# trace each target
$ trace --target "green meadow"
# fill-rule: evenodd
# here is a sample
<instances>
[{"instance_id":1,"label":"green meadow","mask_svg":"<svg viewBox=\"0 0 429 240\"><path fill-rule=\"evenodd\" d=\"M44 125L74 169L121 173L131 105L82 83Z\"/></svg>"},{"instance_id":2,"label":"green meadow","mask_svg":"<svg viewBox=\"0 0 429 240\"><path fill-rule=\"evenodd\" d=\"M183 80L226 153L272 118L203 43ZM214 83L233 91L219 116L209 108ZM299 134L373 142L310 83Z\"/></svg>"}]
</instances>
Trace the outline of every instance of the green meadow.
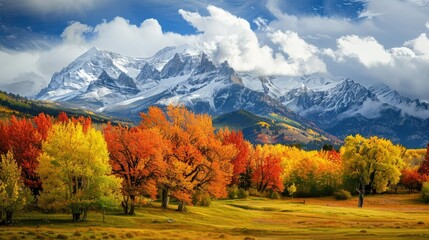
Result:
<instances>
[{"instance_id":1,"label":"green meadow","mask_svg":"<svg viewBox=\"0 0 429 240\"><path fill-rule=\"evenodd\" d=\"M338 201L331 198L307 198L276 200L260 198L250 198L243 200L219 200L213 201L210 207L190 206L185 213L177 212L174 203L166 211L160 208L159 203L155 202L148 206L139 206L135 216L125 216L119 211L106 211L104 223L102 211L89 211L88 222L72 223L70 214L45 214L38 212L26 212L17 215L13 226L4 226L0 228L0 239L245 239L249 240L254 239L429 239L429 205L421 203L419 194L384 194L366 197L364 209L356 208L357 198L344 201Z\"/></svg>"}]
</instances>

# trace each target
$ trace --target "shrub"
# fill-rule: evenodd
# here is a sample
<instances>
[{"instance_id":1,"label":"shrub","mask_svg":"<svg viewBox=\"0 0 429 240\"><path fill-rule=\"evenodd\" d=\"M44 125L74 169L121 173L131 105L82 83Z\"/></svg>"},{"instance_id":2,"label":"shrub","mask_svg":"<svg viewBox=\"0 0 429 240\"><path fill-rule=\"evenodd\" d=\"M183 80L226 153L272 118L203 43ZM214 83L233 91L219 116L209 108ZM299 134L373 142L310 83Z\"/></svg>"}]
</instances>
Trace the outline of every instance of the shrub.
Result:
<instances>
[{"instance_id":1,"label":"shrub","mask_svg":"<svg viewBox=\"0 0 429 240\"><path fill-rule=\"evenodd\" d=\"M340 200L347 200L352 198L352 196L350 192L346 190L341 189L341 190L336 191L334 194L335 199Z\"/></svg>"},{"instance_id":2,"label":"shrub","mask_svg":"<svg viewBox=\"0 0 429 240\"><path fill-rule=\"evenodd\" d=\"M232 186L227 189L228 193L228 198L230 199L234 199L238 198L238 187L235 185Z\"/></svg>"},{"instance_id":3,"label":"shrub","mask_svg":"<svg viewBox=\"0 0 429 240\"><path fill-rule=\"evenodd\" d=\"M202 206L210 206L211 202L211 198L209 194L200 191L196 191L193 196L193 201L191 202L195 205Z\"/></svg>"},{"instance_id":4,"label":"shrub","mask_svg":"<svg viewBox=\"0 0 429 240\"><path fill-rule=\"evenodd\" d=\"M271 190L267 192L266 196L271 199L281 199L281 195L277 192Z\"/></svg>"},{"instance_id":5,"label":"shrub","mask_svg":"<svg viewBox=\"0 0 429 240\"><path fill-rule=\"evenodd\" d=\"M257 197L262 197L262 193L261 193L255 189L254 188L250 188L248 191L250 196Z\"/></svg>"},{"instance_id":6,"label":"shrub","mask_svg":"<svg viewBox=\"0 0 429 240\"><path fill-rule=\"evenodd\" d=\"M249 191L244 190L246 189L240 188L238 190L237 197L240 199L244 199L249 197Z\"/></svg>"},{"instance_id":7,"label":"shrub","mask_svg":"<svg viewBox=\"0 0 429 240\"><path fill-rule=\"evenodd\" d=\"M422 194L422 198L425 203L429 203L429 182L424 182L422 188L421 192Z\"/></svg>"},{"instance_id":8,"label":"shrub","mask_svg":"<svg viewBox=\"0 0 429 240\"><path fill-rule=\"evenodd\" d=\"M294 183L288 187L287 190L289 195L293 198L293 194L297 191L297 189Z\"/></svg>"}]
</instances>

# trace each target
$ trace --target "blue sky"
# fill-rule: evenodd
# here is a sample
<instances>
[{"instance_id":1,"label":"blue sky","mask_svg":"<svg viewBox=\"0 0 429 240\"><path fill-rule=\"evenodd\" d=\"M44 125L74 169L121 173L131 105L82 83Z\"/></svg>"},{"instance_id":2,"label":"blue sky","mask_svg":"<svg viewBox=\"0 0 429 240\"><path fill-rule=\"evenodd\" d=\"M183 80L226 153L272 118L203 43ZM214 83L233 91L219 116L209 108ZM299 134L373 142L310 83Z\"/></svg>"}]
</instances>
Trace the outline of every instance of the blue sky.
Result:
<instances>
[{"instance_id":1,"label":"blue sky","mask_svg":"<svg viewBox=\"0 0 429 240\"><path fill-rule=\"evenodd\" d=\"M86 6L86 9L57 9L53 6L44 10L20 0L16 1L7 1L3 0L0 12L2 23L8 26L12 26L24 29L29 27L35 32L51 35L60 35L66 26L72 21L78 21L93 25L97 24L104 19L108 21L112 20L115 16L122 16L128 19L132 24L137 24L148 18L156 18L161 24L166 31L173 31L183 33L192 33L193 29L187 24L183 20L177 12L178 9L185 8L188 10L204 13L208 4L219 6L237 16L244 18L249 21L261 16L267 19L274 18L265 7L266 1L257 0L203 1L147 1L131 0L119 1L107 0L102 4ZM303 15L340 16L353 18L357 18L359 12L363 10L364 6L363 2L357 1L330 0L326 1L314 0L288 0L281 3L279 7L283 8L288 14Z\"/></svg>"},{"instance_id":2,"label":"blue sky","mask_svg":"<svg viewBox=\"0 0 429 240\"><path fill-rule=\"evenodd\" d=\"M130 56L149 57L164 47L185 44L199 44L216 63L226 60L238 71L251 71L266 75L286 75L295 76L318 73L350 77L365 84L386 83L406 96L429 100L429 67L429 0L248 0L198 0L123 0L0 0L0 89L27 95L32 95L47 85L53 73L60 70L77 57L93 46Z\"/></svg>"}]
</instances>

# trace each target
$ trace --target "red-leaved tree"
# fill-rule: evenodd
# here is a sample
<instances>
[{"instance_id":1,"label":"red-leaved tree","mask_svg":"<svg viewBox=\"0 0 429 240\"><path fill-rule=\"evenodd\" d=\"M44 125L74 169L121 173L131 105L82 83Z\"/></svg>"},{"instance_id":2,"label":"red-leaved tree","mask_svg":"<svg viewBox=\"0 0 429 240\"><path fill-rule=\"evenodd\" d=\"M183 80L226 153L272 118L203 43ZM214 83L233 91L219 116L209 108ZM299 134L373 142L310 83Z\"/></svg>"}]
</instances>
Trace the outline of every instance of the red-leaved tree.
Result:
<instances>
[{"instance_id":1,"label":"red-leaved tree","mask_svg":"<svg viewBox=\"0 0 429 240\"><path fill-rule=\"evenodd\" d=\"M418 173L422 176L424 177L428 177L429 175L429 143L427 146L427 151L424 159L421 163L418 169Z\"/></svg>"},{"instance_id":2,"label":"red-leaved tree","mask_svg":"<svg viewBox=\"0 0 429 240\"><path fill-rule=\"evenodd\" d=\"M22 174L25 185L31 189L33 195L37 196L41 188L41 183L39 177L35 171L38 164L38 158L41 152L42 134L39 134L31 120L24 119L18 119L14 116L12 116L9 122L0 124L1 137L0 138L0 154L5 154L9 151L13 153L15 159L22 170Z\"/></svg>"},{"instance_id":3,"label":"red-leaved tree","mask_svg":"<svg viewBox=\"0 0 429 240\"><path fill-rule=\"evenodd\" d=\"M233 174L232 178L231 185L237 185L241 187L250 187L250 184L244 179L249 179L244 176L248 171L251 167L251 158L252 146L249 142L245 140L241 131L230 131L227 129L218 132L218 134L222 140L223 144L226 145L232 144L237 149L237 154L235 158L233 158L231 162L233 166Z\"/></svg>"}]
</instances>

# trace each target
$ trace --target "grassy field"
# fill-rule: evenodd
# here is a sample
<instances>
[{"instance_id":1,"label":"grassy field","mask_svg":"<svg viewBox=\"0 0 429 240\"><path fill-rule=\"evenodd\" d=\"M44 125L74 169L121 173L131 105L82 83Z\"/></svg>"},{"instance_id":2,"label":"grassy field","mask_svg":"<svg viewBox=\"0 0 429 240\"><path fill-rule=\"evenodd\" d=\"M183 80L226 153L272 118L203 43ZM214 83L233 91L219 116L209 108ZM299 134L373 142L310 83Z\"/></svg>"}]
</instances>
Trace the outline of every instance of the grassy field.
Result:
<instances>
[{"instance_id":1,"label":"grassy field","mask_svg":"<svg viewBox=\"0 0 429 240\"><path fill-rule=\"evenodd\" d=\"M89 221L82 223L72 223L70 215L60 214L23 213L16 216L17 223L13 226L0 227L0 239L248 239L390 239L429 239L429 206L419 201L419 195L398 194L369 196L365 199L365 205L363 209L356 208L357 198L345 201L337 201L331 198L318 198L275 200L252 198L244 200L222 200L214 201L210 207L189 207L189 212L183 213L176 212L173 204L169 210L161 210L156 202L150 207L138 207L136 216L123 216L118 212L109 212L106 216L104 223L102 213L93 211L89 213Z\"/></svg>"}]
</instances>

